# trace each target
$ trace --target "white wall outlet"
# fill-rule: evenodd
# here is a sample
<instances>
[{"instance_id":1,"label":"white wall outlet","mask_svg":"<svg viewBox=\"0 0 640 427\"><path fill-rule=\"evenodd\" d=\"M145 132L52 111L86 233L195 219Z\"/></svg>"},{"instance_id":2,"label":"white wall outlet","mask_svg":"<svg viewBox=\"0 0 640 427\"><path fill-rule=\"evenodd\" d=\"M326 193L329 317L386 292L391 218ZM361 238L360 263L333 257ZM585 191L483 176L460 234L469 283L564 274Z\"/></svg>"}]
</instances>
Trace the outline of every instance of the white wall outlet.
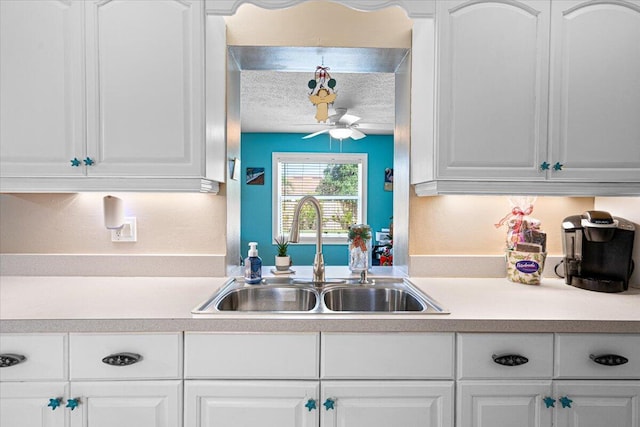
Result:
<instances>
[{"instance_id":1,"label":"white wall outlet","mask_svg":"<svg viewBox=\"0 0 640 427\"><path fill-rule=\"evenodd\" d=\"M137 242L137 236L136 217L125 217L125 221L123 226L121 229L117 229L111 230L111 238L112 242Z\"/></svg>"}]
</instances>

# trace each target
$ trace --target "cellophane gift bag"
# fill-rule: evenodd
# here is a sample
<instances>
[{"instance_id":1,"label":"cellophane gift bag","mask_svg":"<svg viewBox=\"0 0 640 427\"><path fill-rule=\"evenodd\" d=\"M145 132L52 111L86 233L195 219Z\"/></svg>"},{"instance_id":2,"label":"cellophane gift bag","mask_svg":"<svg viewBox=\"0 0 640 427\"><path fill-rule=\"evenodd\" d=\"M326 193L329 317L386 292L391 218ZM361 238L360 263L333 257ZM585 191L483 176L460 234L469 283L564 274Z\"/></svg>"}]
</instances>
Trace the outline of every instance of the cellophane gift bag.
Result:
<instances>
[{"instance_id":1,"label":"cellophane gift bag","mask_svg":"<svg viewBox=\"0 0 640 427\"><path fill-rule=\"evenodd\" d=\"M506 260L507 278L512 282L528 284L540 284L546 256L546 234L541 229L540 221L530 216L534 209L535 197L510 197L511 211L497 223L496 227L507 226L506 245Z\"/></svg>"}]
</instances>

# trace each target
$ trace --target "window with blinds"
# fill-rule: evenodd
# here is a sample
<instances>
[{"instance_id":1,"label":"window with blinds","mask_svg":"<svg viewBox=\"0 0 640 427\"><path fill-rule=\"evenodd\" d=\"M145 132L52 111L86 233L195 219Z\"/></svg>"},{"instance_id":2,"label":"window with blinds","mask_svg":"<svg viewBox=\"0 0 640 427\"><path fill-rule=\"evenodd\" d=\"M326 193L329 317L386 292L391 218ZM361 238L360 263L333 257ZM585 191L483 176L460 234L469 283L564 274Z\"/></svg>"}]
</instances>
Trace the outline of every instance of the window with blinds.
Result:
<instances>
[{"instance_id":1,"label":"window with blinds","mask_svg":"<svg viewBox=\"0 0 640 427\"><path fill-rule=\"evenodd\" d=\"M330 243L347 243L348 226L366 222L366 207L365 192L367 154L300 153L273 153L274 210L273 215L274 220L273 229L274 237L289 234L295 208L299 200L306 195L311 195L318 199L322 208L323 241ZM315 243L317 224L316 212L311 204L305 204L302 208L300 216L300 241L304 243Z\"/></svg>"}]
</instances>

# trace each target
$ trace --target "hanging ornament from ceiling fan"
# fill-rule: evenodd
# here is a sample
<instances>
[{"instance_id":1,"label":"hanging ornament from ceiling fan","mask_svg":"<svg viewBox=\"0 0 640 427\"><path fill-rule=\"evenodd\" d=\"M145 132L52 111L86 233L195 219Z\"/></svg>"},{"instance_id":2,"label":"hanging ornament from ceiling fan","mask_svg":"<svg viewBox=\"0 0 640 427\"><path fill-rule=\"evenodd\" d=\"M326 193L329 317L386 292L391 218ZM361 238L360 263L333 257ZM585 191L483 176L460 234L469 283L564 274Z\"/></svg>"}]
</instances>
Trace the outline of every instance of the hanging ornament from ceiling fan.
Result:
<instances>
[{"instance_id":1,"label":"hanging ornament from ceiling fan","mask_svg":"<svg viewBox=\"0 0 640 427\"><path fill-rule=\"evenodd\" d=\"M308 86L311 91L309 99L316 107L316 113L315 117L318 123L327 121L329 117L328 111L329 105L333 103L337 96L334 89L336 85L336 80L331 77L328 71L330 67L324 67L324 63L322 66L317 66L314 74L314 78L308 82Z\"/></svg>"}]
</instances>

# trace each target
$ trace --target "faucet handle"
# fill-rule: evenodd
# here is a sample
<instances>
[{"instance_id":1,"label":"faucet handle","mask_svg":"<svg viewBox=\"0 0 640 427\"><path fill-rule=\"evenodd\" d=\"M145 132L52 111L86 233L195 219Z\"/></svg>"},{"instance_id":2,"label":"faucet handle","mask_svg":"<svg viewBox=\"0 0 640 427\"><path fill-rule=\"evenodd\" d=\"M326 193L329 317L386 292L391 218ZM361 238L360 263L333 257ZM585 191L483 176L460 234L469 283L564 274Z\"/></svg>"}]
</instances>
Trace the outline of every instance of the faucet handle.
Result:
<instances>
[{"instance_id":1,"label":"faucet handle","mask_svg":"<svg viewBox=\"0 0 640 427\"><path fill-rule=\"evenodd\" d=\"M360 274L360 278L359 283L362 284L367 284L369 283L368 278L368 273L366 269L363 269Z\"/></svg>"}]
</instances>

